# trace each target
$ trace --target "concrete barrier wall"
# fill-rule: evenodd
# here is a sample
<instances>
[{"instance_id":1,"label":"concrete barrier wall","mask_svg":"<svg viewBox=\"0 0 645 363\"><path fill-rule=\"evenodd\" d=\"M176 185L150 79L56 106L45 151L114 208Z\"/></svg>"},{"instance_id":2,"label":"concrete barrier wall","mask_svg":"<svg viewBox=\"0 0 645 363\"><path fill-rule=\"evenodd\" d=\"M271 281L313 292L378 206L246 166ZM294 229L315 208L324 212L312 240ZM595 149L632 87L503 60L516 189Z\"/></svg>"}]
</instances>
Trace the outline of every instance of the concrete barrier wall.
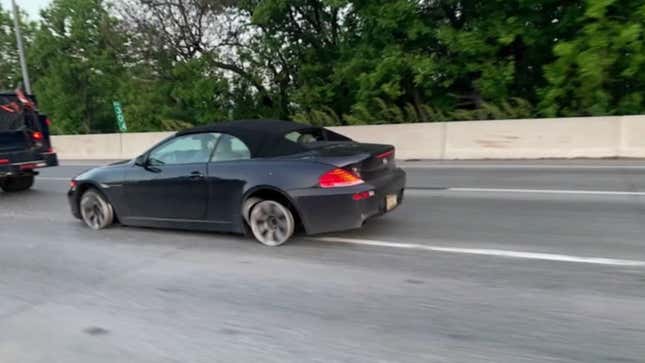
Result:
<instances>
[{"instance_id":1,"label":"concrete barrier wall","mask_svg":"<svg viewBox=\"0 0 645 363\"><path fill-rule=\"evenodd\" d=\"M401 159L505 159L560 158L645 157L645 116L605 117L484 121L352 126L331 128L358 141L393 144L397 147L397 157ZM53 143L61 159L123 159L136 157L155 144L173 134L166 132L53 136Z\"/></svg>"},{"instance_id":2,"label":"concrete barrier wall","mask_svg":"<svg viewBox=\"0 0 645 363\"><path fill-rule=\"evenodd\" d=\"M645 157L645 116L641 116L639 117L625 117L621 119L620 136L620 142L618 150L619 157L638 157L642 158Z\"/></svg>"},{"instance_id":3,"label":"concrete barrier wall","mask_svg":"<svg viewBox=\"0 0 645 363\"><path fill-rule=\"evenodd\" d=\"M616 156L618 149L620 117L616 118L584 118L528 120L515 124L515 120L479 123L475 122L467 122L448 124L446 159L496 158L565 158L588 157L594 158L601 157Z\"/></svg>"}]
</instances>

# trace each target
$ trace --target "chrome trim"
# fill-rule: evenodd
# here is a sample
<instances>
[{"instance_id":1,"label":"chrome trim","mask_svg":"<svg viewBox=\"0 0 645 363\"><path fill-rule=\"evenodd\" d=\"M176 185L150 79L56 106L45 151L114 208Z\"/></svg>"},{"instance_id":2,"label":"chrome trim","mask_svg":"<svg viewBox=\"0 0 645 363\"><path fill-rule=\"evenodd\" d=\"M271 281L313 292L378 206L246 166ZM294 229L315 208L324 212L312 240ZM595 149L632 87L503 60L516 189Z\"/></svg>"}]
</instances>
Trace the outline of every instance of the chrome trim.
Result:
<instances>
[{"instance_id":1,"label":"chrome trim","mask_svg":"<svg viewBox=\"0 0 645 363\"><path fill-rule=\"evenodd\" d=\"M34 164L38 166L45 166L47 165L45 161L41 160L36 160L38 161L31 161L16 163L7 164L3 164L1 165L10 166L16 166L28 164Z\"/></svg>"}]
</instances>

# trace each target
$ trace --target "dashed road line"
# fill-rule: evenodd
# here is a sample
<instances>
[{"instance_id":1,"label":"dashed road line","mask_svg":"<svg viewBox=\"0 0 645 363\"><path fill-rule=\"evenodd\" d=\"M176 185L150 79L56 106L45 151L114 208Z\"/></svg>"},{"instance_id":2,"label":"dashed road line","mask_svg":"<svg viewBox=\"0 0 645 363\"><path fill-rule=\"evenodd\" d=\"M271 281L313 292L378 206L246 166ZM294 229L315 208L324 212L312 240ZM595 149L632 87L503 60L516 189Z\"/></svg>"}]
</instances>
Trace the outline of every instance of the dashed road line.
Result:
<instances>
[{"instance_id":1,"label":"dashed road line","mask_svg":"<svg viewBox=\"0 0 645 363\"><path fill-rule=\"evenodd\" d=\"M565 170L572 169L605 170L613 170L617 169L630 170L645 170L645 165L592 165L574 164L570 165L538 164L533 165L531 164L469 164L420 164L420 165L401 163L400 166L404 169L553 169L560 169Z\"/></svg>"},{"instance_id":2,"label":"dashed road line","mask_svg":"<svg viewBox=\"0 0 645 363\"><path fill-rule=\"evenodd\" d=\"M69 181L73 178L69 177L42 177L38 176L37 178L36 176L36 180L42 180L59 181Z\"/></svg>"},{"instance_id":3,"label":"dashed road line","mask_svg":"<svg viewBox=\"0 0 645 363\"><path fill-rule=\"evenodd\" d=\"M645 196L645 192L629 191L609 191L589 190L543 189L530 189L508 188L479 188L457 187L449 187L442 190L457 192L476 192L509 193L525 193L556 194L566 194L589 195L603 195L626 196Z\"/></svg>"}]
</instances>

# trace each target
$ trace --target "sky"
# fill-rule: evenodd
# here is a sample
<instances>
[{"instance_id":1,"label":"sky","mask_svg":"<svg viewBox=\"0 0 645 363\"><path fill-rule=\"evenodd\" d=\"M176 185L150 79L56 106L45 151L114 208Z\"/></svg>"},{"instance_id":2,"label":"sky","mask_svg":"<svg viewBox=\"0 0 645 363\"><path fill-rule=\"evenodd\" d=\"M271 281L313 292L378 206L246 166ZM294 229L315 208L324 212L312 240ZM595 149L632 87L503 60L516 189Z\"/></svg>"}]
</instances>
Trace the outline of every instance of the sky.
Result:
<instances>
[{"instance_id":1,"label":"sky","mask_svg":"<svg viewBox=\"0 0 645 363\"><path fill-rule=\"evenodd\" d=\"M50 0L16 0L17 4L28 13L30 18L34 20L38 17L39 11L45 7L49 4ZM11 0L0 0L0 3L4 9L11 9Z\"/></svg>"}]
</instances>

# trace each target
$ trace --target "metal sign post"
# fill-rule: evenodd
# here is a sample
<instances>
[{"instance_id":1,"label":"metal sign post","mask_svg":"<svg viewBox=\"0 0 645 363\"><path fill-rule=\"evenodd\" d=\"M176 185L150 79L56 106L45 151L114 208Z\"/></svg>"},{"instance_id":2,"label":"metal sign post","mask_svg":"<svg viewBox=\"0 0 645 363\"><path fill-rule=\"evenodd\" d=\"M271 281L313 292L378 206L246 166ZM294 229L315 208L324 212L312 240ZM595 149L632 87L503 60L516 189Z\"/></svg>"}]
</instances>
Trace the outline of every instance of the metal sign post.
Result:
<instances>
[{"instance_id":1,"label":"metal sign post","mask_svg":"<svg viewBox=\"0 0 645 363\"><path fill-rule=\"evenodd\" d=\"M12 0L14 26L19 57L22 73L24 88L27 94L31 95L32 93L27 64L23 42L20 28L19 13L17 5L15 1L16 0Z\"/></svg>"}]
</instances>

